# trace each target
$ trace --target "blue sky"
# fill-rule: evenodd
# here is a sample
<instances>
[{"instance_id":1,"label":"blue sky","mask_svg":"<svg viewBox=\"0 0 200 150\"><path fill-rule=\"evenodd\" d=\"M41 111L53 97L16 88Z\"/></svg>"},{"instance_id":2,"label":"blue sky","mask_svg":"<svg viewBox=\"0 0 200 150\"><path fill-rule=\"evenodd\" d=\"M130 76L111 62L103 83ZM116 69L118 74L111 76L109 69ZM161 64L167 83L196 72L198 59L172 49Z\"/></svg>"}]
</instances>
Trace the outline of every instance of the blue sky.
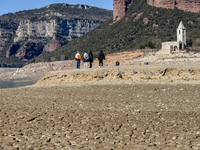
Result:
<instances>
[{"instance_id":1,"label":"blue sky","mask_svg":"<svg viewBox=\"0 0 200 150\"><path fill-rule=\"evenodd\" d=\"M56 3L60 3L77 4L83 4L91 6L93 6L110 10L113 10L113 0L0 0L0 15L6 14L8 13L12 13L20 11L32 9L39 8L52 4Z\"/></svg>"}]
</instances>

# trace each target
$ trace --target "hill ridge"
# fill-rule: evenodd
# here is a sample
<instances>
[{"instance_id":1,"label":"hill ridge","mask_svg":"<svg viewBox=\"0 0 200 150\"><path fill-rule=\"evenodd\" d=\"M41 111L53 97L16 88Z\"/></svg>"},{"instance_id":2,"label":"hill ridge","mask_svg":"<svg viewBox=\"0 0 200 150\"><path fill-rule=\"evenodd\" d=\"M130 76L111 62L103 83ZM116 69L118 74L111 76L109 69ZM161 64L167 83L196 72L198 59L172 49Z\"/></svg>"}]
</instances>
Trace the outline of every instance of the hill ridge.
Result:
<instances>
[{"instance_id":1,"label":"hill ridge","mask_svg":"<svg viewBox=\"0 0 200 150\"><path fill-rule=\"evenodd\" d=\"M112 17L112 11L95 7L84 5L70 5L63 3L65 4L54 4L37 9L21 11L15 13L11 13L0 16L0 67L18 67L22 66L30 59L36 57L42 53L49 51L53 51L57 48L62 46L66 44L70 41L79 37L97 26L108 19ZM55 43L57 45L52 45Z\"/></svg>"}]
</instances>

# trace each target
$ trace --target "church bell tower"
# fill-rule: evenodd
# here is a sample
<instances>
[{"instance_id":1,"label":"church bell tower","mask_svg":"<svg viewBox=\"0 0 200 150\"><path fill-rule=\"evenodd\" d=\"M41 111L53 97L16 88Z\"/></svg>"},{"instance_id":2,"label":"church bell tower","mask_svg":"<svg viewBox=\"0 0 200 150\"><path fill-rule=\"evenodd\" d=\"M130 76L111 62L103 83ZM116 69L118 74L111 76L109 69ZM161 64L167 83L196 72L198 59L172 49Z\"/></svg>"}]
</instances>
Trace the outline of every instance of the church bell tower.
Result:
<instances>
[{"instance_id":1,"label":"church bell tower","mask_svg":"<svg viewBox=\"0 0 200 150\"><path fill-rule=\"evenodd\" d=\"M179 44L179 50L186 49L186 29L183 24L182 21L181 21L178 28L177 29L177 41Z\"/></svg>"}]
</instances>

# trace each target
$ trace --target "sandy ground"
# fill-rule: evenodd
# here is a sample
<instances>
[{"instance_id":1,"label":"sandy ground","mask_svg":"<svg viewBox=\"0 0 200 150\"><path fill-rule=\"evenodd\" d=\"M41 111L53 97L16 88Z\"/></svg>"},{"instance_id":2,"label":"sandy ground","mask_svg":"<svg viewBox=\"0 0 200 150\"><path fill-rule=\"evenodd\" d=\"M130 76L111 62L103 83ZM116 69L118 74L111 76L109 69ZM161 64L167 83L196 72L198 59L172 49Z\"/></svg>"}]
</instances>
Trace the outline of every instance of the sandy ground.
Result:
<instances>
[{"instance_id":1,"label":"sandy ground","mask_svg":"<svg viewBox=\"0 0 200 150\"><path fill-rule=\"evenodd\" d=\"M115 67L116 60L120 62L120 66L144 66L148 61L149 65L147 66L156 65L161 65L182 66L188 65L195 66L199 66L200 62L200 53L194 53L192 52L188 53L184 52L175 54L163 55L157 55L154 50L144 49L146 50L128 51L115 53L106 55L106 59L104 61L104 67ZM38 80L42 77L48 72L55 71L67 70L71 70L76 68L76 61L74 60L66 60L64 61L48 62L44 62L29 64L25 66L22 68L0 68L0 81L34 81L34 82ZM99 64L98 59L95 59L93 63L93 68L97 69ZM83 61L81 61L81 70L84 68Z\"/></svg>"},{"instance_id":2,"label":"sandy ground","mask_svg":"<svg viewBox=\"0 0 200 150\"><path fill-rule=\"evenodd\" d=\"M52 71L71 70L76 68L76 61L74 60L66 60L66 61L46 62L35 63L29 64L25 66L22 68L0 68L0 81L22 81L20 82L27 81L32 81L34 82L38 80L46 73ZM116 61L120 61L120 64L123 65L131 64L136 58L144 54L144 52L139 52L132 51L128 52L123 52L106 55L106 60L104 60L104 66L114 66ZM99 63L97 59L95 59L93 63L93 68L98 68ZM80 68L83 69L84 67L83 61L81 61L81 63Z\"/></svg>"},{"instance_id":3,"label":"sandy ground","mask_svg":"<svg viewBox=\"0 0 200 150\"><path fill-rule=\"evenodd\" d=\"M52 83L45 85L43 84L11 89L0 89L0 149L9 150L48 150L52 149L65 150L76 150L80 149L87 150L160 150L181 150L200 149L200 96L199 67L200 63L195 63L191 60L187 61L183 60L184 64L180 63L173 63L177 60L172 59L169 63L162 63L162 65L137 65L132 62L143 53L132 54L130 51L122 53L109 55L105 61L105 68L97 68L98 62L94 61L94 67L91 71L106 70L116 68L113 63L119 59L121 63L120 68L130 71L129 67L139 69L144 74L149 74L145 70L146 68L153 71L155 67L159 70L165 68L172 68L167 70L165 74L168 78L174 75L182 75L190 77L194 76L194 79L189 80L183 84L179 82L163 83L165 84L156 83L156 84L144 82L139 84L135 82L112 80L93 81L87 84L79 81L69 84L66 79L58 84L54 81L61 80L58 76ZM1 79L8 76L8 79L19 79L22 77L39 77L49 71L69 70L66 72L86 72L90 69L70 70L75 67L75 61L66 61L57 63L49 63L31 64L20 69L0 69L0 75ZM148 59L154 61L154 56L149 56L137 61L137 63L144 62ZM173 71L173 68L185 67L187 71Z\"/></svg>"},{"instance_id":4,"label":"sandy ground","mask_svg":"<svg viewBox=\"0 0 200 150\"><path fill-rule=\"evenodd\" d=\"M176 85L142 84L104 84L94 85L80 84L75 86L67 85L36 85L27 87L11 89L0 89L0 149L18 149L22 150L33 149L41 149L76 150L80 149L87 150L114 150L112 149L121 150L155 150L159 149L174 150L179 150L200 149L200 84L190 84L186 85L180 84Z\"/></svg>"}]
</instances>

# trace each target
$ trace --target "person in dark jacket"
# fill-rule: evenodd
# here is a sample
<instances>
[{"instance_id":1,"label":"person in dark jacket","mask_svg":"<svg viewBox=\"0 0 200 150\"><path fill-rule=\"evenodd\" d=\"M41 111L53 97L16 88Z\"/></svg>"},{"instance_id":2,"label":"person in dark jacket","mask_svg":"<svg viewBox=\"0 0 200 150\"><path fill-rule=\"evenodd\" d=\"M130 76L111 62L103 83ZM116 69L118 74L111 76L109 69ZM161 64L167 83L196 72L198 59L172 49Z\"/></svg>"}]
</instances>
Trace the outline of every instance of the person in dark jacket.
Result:
<instances>
[{"instance_id":1,"label":"person in dark jacket","mask_svg":"<svg viewBox=\"0 0 200 150\"><path fill-rule=\"evenodd\" d=\"M103 60L105 60L105 56L103 52L102 51L101 49L100 52L98 55L99 64L99 68L102 67L103 67Z\"/></svg>"},{"instance_id":2,"label":"person in dark jacket","mask_svg":"<svg viewBox=\"0 0 200 150\"><path fill-rule=\"evenodd\" d=\"M91 50L89 53L89 57L90 67L88 68L92 68L93 58L93 54Z\"/></svg>"}]
</instances>

